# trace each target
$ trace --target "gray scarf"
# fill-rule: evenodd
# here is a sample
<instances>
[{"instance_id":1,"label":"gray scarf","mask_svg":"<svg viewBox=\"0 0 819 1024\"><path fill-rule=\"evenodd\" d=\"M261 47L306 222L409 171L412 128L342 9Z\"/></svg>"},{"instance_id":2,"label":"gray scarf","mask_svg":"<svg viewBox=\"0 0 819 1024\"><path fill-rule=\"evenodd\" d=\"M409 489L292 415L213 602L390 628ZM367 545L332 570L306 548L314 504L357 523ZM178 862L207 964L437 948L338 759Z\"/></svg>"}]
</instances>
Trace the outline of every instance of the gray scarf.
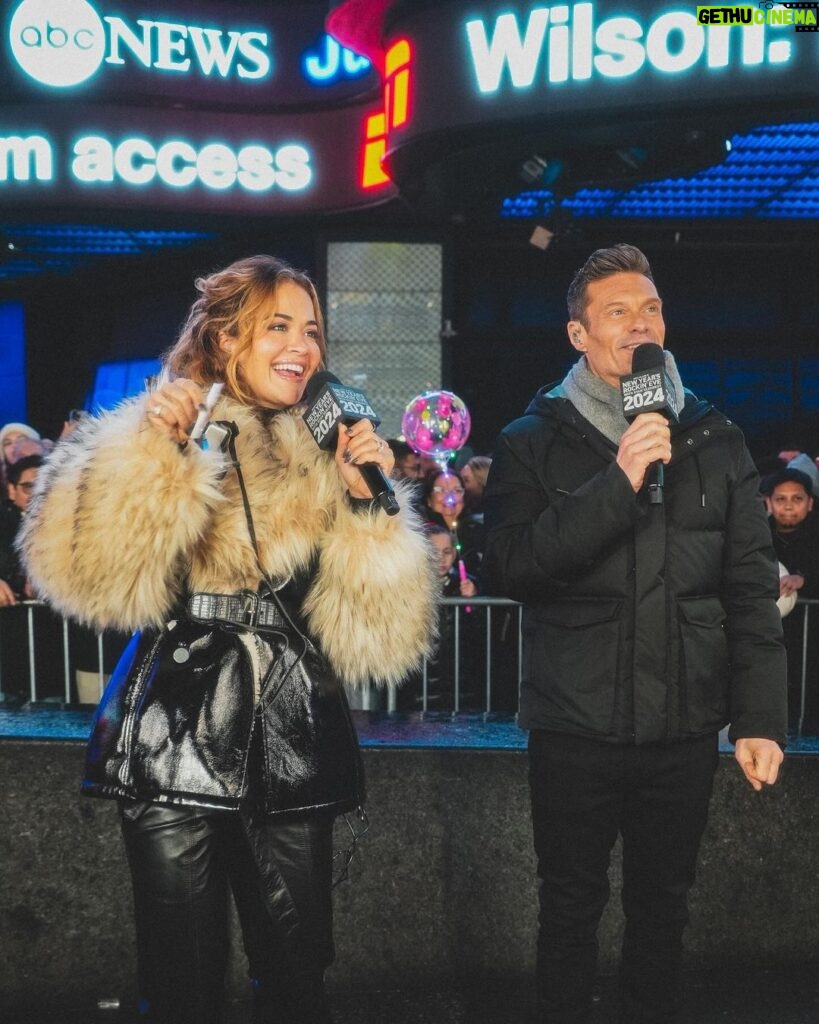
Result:
<instances>
[{"instance_id":1,"label":"gray scarf","mask_svg":"<svg viewBox=\"0 0 819 1024\"><path fill-rule=\"evenodd\" d=\"M563 382L566 395L578 412L617 446L629 423L622 414L622 401L619 389L608 384L592 372L584 355L572 366ZM684 402L684 387L673 356L669 351L664 350L665 368L675 390L678 409L682 409Z\"/></svg>"}]
</instances>

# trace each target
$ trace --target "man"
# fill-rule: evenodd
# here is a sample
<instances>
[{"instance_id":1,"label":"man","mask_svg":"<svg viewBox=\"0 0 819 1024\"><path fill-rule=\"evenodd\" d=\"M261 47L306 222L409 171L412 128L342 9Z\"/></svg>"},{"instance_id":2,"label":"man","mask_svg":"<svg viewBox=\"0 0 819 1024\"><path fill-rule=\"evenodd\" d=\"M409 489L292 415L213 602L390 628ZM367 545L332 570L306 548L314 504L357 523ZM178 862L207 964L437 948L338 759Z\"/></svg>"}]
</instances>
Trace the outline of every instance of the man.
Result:
<instances>
[{"instance_id":1,"label":"man","mask_svg":"<svg viewBox=\"0 0 819 1024\"><path fill-rule=\"evenodd\" d=\"M423 479L425 470L422 456L417 453L405 442L398 439L391 438L386 441L394 455L394 467L391 475L397 480L408 479L419 481Z\"/></svg>"},{"instance_id":2,"label":"man","mask_svg":"<svg viewBox=\"0 0 819 1024\"><path fill-rule=\"evenodd\" d=\"M718 731L729 721L737 759L755 791L776 781L785 735L785 659L777 600L777 571L753 465L737 426L683 388L673 357L664 355L682 416L673 428L659 412L638 415L630 425L623 417L618 381L631 371L634 348L642 343L665 344L662 304L643 253L621 244L592 254L569 288L569 341L581 355L561 385L539 391L524 416L503 430L495 451L486 494L487 547L483 589L524 602L524 673L519 722L530 731L530 787L540 889L537 977L539 1021L552 1024L589 1021L597 952L596 929L608 897L607 866L618 832L623 836L623 906L626 920L620 981L622 1024L672 1021L678 1002L678 976L687 904L718 757ZM646 483L649 466L665 463L664 504L649 502Z\"/></svg>"},{"instance_id":3,"label":"man","mask_svg":"<svg viewBox=\"0 0 819 1024\"><path fill-rule=\"evenodd\" d=\"M789 575L781 580L780 591L784 594L798 592L805 596L816 596L819 591L819 580L815 570L819 569L819 552L816 547L817 534L812 512L814 505L811 480L804 472L793 468L784 468L765 477L761 486L771 517L772 540L777 557L789 571Z\"/></svg>"},{"instance_id":4,"label":"man","mask_svg":"<svg viewBox=\"0 0 819 1024\"><path fill-rule=\"evenodd\" d=\"M788 571L780 577L780 596L795 595L803 599L819 598L819 532L815 518L811 478L805 473L795 468L783 468L765 477L760 485L769 509L772 541L778 560ZM802 683L804 611L803 607L783 623L788 659L788 682L789 726L795 729L801 724L802 732L814 734L819 728L819 703L815 686L806 688L803 705ZM814 616L809 622L806 682L810 683L817 663L816 612L814 608Z\"/></svg>"}]
</instances>

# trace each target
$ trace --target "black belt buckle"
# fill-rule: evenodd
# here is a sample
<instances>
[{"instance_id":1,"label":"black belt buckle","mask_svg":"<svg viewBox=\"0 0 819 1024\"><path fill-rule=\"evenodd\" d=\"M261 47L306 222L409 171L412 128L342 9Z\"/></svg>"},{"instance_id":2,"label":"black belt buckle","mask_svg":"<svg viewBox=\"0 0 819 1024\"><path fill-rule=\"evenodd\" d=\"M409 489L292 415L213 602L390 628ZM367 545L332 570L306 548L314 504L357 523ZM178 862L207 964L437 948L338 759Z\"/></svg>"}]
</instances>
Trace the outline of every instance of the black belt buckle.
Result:
<instances>
[{"instance_id":1,"label":"black belt buckle","mask_svg":"<svg viewBox=\"0 0 819 1024\"><path fill-rule=\"evenodd\" d=\"M239 595L241 602L241 607L237 615L238 624L251 629L255 628L258 624L260 610L261 600L257 592L249 590L242 590Z\"/></svg>"}]
</instances>

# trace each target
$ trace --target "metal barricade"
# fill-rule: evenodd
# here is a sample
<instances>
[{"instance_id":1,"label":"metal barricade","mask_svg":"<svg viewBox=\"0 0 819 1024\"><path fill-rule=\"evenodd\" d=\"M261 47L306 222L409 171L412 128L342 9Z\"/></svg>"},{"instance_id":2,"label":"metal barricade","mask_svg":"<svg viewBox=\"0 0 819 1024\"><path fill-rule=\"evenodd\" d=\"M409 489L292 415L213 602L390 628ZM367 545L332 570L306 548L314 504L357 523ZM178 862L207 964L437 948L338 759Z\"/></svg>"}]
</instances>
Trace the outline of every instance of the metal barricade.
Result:
<instances>
[{"instance_id":1,"label":"metal barricade","mask_svg":"<svg viewBox=\"0 0 819 1024\"><path fill-rule=\"evenodd\" d=\"M451 608L454 624L452 644L439 648L435 662L451 667L452 699L447 708L455 712L461 711L464 676L462 649L464 615L480 616L482 631L472 639L482 647L482 710L486 712L497 710L493 705L493 690L497 674L493 659L497 644L494 629L493 611L507 610L515 620L511 637L503 639L514 650L514 694L519 696L522 658L522 605L507 599L476 596L471 598L446 598L442 600L442 613ZM37 704L43 697L41 660L38 656L36 610L49 607L40 601L24 601L13 607L20 611L25 609L25 661L27 670L28 700ZM72 676L73 663L68 620L62 618L60 622L62 633L62 696L47 698L67 704L76 703L75 693L76 685ZM18 635L10 636L8 626L11 616L2 614L8 609L0 609L0 701L6 692L3 675L3 654L12 643L20 644L23 638ZM94 695L97 700L102 693L106 682L103 646L104 634L96 634L98 692ZM420 676L421 711L430 709L430 661L425 659ZM375 688L365 688L358 705L366 709L375 709L378 701ZM397 687L389 687L386 696L386 710L395 711L398 705ZM14 692L19 694L22 689L20 678L14 680Z\"/></svg>"},{"instance_id":2,"label":"metal barricade","mask_svg":"<svg viewBox=\"0 0 819 1024\"><path fill-rule=\"evenodd\" d=\"M12 695L19 696L24 692L19 678L8 680L8 657L11 652L26 655L18 661L21 669L24 662L27 670L27 682L28 700L32 703L38 703L43 697L43 688L38 683L39 660L38 656L36 614L37 609L48 610L49 606L43 602L35 600L26 600L0 609L0 701L7 699ZM70 639L70 625L68 620L52 612L52 616L58 618L61 635L62 670L62 694L49 696L48 700L69 704L76 703L72 681L73 662ZM94 695L97 701L102 694L106 681L104 665L104 634L98 632L96 636L98 693ZM18 627L20 615L21 611L25 613L25 641L19 634Z\"/></svg>"},{"instance_id":3,"label":"metal barricade","mask_svg":"<svg viewBox=\"0 0 819 1024\"><path fill-rule=\"evenodd\" d=\"M487 713L498 710L493 704L493 686L496 681L496 665L492 662L495 646L493 613L503 609L514 617L514 691L519 697L522 671L522 605L509 599L476 596L468 598L443 598L441 604L442 612L452 609L454 626L451 646L439 648L435 661L451 667L452 700L446 709L456 713L462 711L463 673L462 640L463 616L481 614L482 630L479 640L483 649L482 687L483 697L480 710ZM42 602L29 600L10 607L25 612L24 660L27 670L28 701L36 703L43 697L38 682L39 667L35 615L36 609L49 607ZM807 708L808 680L810 669L809 649L812 609L819 606L819 599L798 599L795 610L802 609L802 620L799 713L795 732L802 737ZM76 703L74 693L76 684L72 679L72 655L68 620L61 620L62 640L62 696L58 699L66 704ZM9 634L10 608L0 608L0 703L8 695L4 655L14 643L20 644L21 636ZM383 704L375 687L366 687L351 697L354 705L366 710L378 710ZM101 696L106 682L104 647L104 633L96 635L96 653L97 699ZM430 711L430 661L425 658L418 682L420 686L420 711ZM392 686L387 689L385 710L396 711L399 704L398 687ZM14 692L21 693L19 678Z\"/></svg>"},{"instance_id":4,"label":"metal barricade","mask_svg":"<svg viewBox=\"0 0 819 1024\"><path fill-rule=\"evenodd\" d=\"M803 727L805 719L807 700L807 684L809 667L808 646L810 623L810 615L812 607L819 606L819 599L803 599L799 598L794 609L804 608L803 628L801 642L801 664L799 716L797 726L797 736L801 737L803 733Z\"/></svg>"},{"instance_id":5,"label":"metal barricade","mask_svg":"<svg viewBox=\"0 0 819 1024\"><path fill-rule=\"evenodd\" d=\"M399 686L388 686L386 690L373 686L347 691L352 708L374 711L393 711L407 709L407 695L415 694L416 700L411 709L427 712L434 709L431 705L431 679L434 666L444 666L447 677L446 711L454 713L466 710L489 712L497 711L516 712L520 691L522 667L522 605L510 599L480 596L467 598L457 597L443 598L441 602L441 616L452 615L453 629L450 638L444 636L433 659L425 659L419 675L406 680ZM475 685L474 673L464 667L464 642L472 642L481 649L480 685L482 696L479 707L474 700L469 708L464 707L464 682ZM502 671L508 677L504 684L514 692L514 706L499 707L499 701L492 699ZM513 622L510 635L499 637L497 627L499 613L506 613ZM466 615L479 617L481 630L473 630L471 638L463 636ZM512 652L512 665L497 666L496 659L500 643ZM478 659L470 658L473 671ZM396 622L396 629L400 631L400 622Z\"/></svg>"}]
</instances>

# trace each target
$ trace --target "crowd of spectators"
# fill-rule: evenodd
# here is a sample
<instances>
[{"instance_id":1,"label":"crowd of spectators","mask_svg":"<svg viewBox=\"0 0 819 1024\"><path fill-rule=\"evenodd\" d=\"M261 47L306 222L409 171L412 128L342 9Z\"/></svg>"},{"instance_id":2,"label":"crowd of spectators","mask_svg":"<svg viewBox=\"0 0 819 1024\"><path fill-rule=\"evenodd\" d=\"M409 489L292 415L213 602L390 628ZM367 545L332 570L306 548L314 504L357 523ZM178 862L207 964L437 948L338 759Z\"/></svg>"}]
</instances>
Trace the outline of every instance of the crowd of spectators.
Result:
<instances>
[{"instance_id":1,"label":"crowd of spectators","mask_svg":"<svg viewBox=\"0 0 819 1024\"><path fill-rule=\"evenodd\" d=\"M63 620L42 602L26 577L14 542L30 502L40 468L55 444L26 423L12 422L0 427L0 483L2 490L0 501L0 701L12 705L28 701L33 693L29 631L34 633L34 695L38 702L66 702ZM87 628L71 622L68 633L69 667L69 703L95 703L100 694L100 646L97 635ZM102 637L103 681L116 662L125 640L123 636L112 633ZM77 425L77 419L70 418L65 421L60 437L66 437Z\"/></svg>"},{"instance_id":2,"label":"crowd of spectators","mask_svg":"<svg viewBox=\"0 0 819 1024\"><path fill-rule=\"evenodd\" d=\"M819 518L814 508L819 493L819 461L808 453L785 449L764 467L769 470L761 478L760 489L766 504L774 549L780 564L780 605L788 657L789 730L811 735L819 734L819 606L811 606L805 602L819 600ZM807 616L807 644L804 643Z\"/></svg>"},{"instance_id":3,"label":"crowd of spectators","mask_svg":"<svg viewBox=\"0 0 819 1024\"><path fill-rule=\"evenodd\" d=\"M819 735L819 612L809 619L807 648L803 641L807 601L819 600L819 457L791 448L759 461L761 494L767 507L773 545L780 564L780 602L788 654L789 676L789 725L792 731ZM484 546L483 495L492 458L470 452L450 466L418 453L402 439L388 440L395 457L394 477L415 480L415 502L440 571L442 596L466 598L479 595L481 562ZM0 610L0 700L25 700L30 690L27 628L22 609L37 599L23 573L13 542L36 482L38 471L54 444L28 424L14 422L0 427ZM427 665L427 707L452 709L454 696L455 619L458 615L460 707L480 709L485 701L481 656L486 622L480 610L462 605L442 607L438 653ZM38 606L36 628L39 665L37 690L39 699L63 699L62 630L55 616ZM75 670L72 674L75 698L83 702L95 700L99 684L96 636L72 625ZM512 631L510 614L496 616L493 634L501 657L497 709L515 710L514 670L502 653ZM404 708L421 707L420 681L411 679L399 701ZM109 670L125 638L106 638L105 668ZM61 437L66 436L77 424L67 419Z\"/></svg>"}]
</instances>

